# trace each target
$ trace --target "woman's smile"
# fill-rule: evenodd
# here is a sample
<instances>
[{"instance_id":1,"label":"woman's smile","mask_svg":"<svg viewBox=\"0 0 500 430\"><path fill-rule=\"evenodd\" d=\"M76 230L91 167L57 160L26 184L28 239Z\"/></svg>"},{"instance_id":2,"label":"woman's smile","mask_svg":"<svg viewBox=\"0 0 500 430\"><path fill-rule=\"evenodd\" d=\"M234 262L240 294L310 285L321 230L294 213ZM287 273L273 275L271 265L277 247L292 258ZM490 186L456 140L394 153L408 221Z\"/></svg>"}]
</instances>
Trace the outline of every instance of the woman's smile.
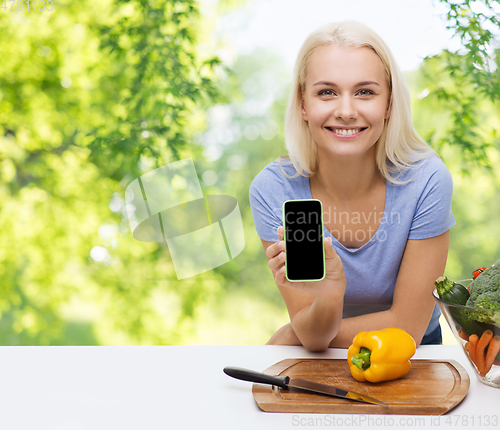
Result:
<instances>
[{"instance_id":1,"label":"woman's smile","mask_svg":"<svg viewBox=\"0 0 500 430\"><path fill-rule=\"evenodd\" d=\"M367 127L357 127L353 128L339 127L332 126L328 127L324 127L335 137L341 139L354 139L360 136Z\"/></svg>"}]
</instances>

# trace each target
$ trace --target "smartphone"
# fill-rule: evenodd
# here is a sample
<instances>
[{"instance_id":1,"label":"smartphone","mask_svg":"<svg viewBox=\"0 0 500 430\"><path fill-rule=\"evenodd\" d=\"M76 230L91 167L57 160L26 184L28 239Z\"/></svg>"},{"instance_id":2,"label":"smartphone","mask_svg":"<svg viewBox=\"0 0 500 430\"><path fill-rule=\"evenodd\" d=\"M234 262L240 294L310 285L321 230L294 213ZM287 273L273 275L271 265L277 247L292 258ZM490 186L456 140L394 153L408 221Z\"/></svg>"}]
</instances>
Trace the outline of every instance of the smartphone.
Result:
<instances>
[{"instance_id":1,"label":"smartphone","mask_svg":"<svg viewBox=\"0 0 500 430\"><path fill-rule=\"evenodd\" d=\"M285 249L285 258L286 278L292 282L316 281L324 279L325 274L325 260L323 226L323 213L321 201L316 199L299 199L285 201L283 205L283 218Z\"/></svg>"}]
</instances>

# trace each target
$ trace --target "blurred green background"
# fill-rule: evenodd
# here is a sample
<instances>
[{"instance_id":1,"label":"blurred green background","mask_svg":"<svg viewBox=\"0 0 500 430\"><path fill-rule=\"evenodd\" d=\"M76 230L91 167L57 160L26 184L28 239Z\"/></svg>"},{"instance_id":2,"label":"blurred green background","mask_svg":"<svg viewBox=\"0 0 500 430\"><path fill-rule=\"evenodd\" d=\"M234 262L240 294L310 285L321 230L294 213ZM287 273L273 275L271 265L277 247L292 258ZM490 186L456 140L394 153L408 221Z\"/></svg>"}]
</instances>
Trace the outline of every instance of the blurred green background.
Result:
<instances>
[{"instance_id":1,"label":"blurred green background","mask_svg":"<svg viewBox=\"0 0 500 430\"><path fill-rule=\"evenodd\" d=\"M227 344L262 344L289 319L253 225L247 191L253 178L268 163L284 152L283 121L292 70L271 46L228 56L227 41L217 34L219 17L230 16L249 3L244 0L197 1L55 0L52 11L28 11L26 4L8 2L0 10L0 33L4 39L0 56L0 345ZM404 72L412 92L414 122L418 133L439 152L454 177L453 211L458 224L453 228L446 275L456 280L470 278L474 267L491 265L500 258L500 192L499 155L500 83L497 33L499 1L440 1L443 28L448 26L461 41L460 50L447 50L425 57L417 71ZM161 165L192 156L205 194L226 194L237 198L243 219L246 243L244 251L228 263L213 270L181 281L177 280L168 249L160 244L134 241L125 214L124 189L133 179Z\"/></svg>"}]
</instances>

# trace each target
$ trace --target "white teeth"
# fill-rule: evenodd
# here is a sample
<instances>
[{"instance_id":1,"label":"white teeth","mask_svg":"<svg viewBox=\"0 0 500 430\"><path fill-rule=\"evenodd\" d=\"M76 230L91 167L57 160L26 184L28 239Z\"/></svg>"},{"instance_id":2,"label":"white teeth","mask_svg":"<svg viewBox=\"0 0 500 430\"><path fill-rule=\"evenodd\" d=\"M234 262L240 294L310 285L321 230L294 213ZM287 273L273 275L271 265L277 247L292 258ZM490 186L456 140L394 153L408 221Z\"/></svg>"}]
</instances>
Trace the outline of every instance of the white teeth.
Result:
<instances>
[{"instance_id":1,"label":"white teeth","mask_svg":"<svg viewBox=\"0 0 500 430\"><path fill-rule=\"evenodd\" d=\"M347 129L349 130L343 129L332 129L334 133L339 135L346 136L352 135L357 133L362 129Z\"/></svg>"}]
</instances>

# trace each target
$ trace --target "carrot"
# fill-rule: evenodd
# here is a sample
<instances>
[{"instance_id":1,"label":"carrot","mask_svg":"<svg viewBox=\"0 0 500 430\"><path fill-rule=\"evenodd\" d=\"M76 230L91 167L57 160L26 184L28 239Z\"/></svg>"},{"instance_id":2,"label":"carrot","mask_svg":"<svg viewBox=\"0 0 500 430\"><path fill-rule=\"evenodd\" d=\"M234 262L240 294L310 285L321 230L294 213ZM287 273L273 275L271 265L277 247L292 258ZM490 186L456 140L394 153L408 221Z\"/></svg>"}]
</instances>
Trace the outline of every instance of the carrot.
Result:
<instances>
[{"instance_id":1,"label":"carrot","mask_svg":"<svg viewBox=\"0 0 500 430\"><path fill-rule=\"evenodd\" d=\"M470 356L470 352L471 346L470 342L467 341L464 346L464 348Z\"/></svg>"},{"instance_id":2,"label":"carrot","mask_svg":"<svg viewBox=\"0 0 500 430\"><path fill-rule=\"evenodd\" d=\"M468 341L469 338L467 334L464 330L460 328L458 331L458 333L460 337L461 338L466 341Z\"/></svg>"},{"instance_id":3,"label":"carrot","mask_svg":"<svg viewBox=\"0 0 500 430\"><path fill-rule=\"evenodd\" d=\"M477 369L482 377L484 372L485 366L485 349L491 340L493 336L493 332L490 330L486 330L482 335L477 344L476 351L476 355Z\"/></svg>"},{"instance_id":4,"label":"carrot","mask_svg":"<svg viewBox=\"0 0 500 430\"><path fill-rule=\"evenodd\" d=\"M479 375L484 376L488 373L492 366L495 360L496 356L500 350L500 336L495 336L490 342L488 348L488 350L485 357L485 362L483 372Z\"/></svg>"},{"instance_id":5,"label":"carrot","mask_svg":"<svg viewBox=\"0 0 500 430\"><path fill-rule=\"evenodd\" d=\"M470 349L469 350L469 357L472 362L477 366L476 357L476 349L478 341L479 340L477 335L476 334L472 334L469 338Z\"/></svg>"}]
</instances>

